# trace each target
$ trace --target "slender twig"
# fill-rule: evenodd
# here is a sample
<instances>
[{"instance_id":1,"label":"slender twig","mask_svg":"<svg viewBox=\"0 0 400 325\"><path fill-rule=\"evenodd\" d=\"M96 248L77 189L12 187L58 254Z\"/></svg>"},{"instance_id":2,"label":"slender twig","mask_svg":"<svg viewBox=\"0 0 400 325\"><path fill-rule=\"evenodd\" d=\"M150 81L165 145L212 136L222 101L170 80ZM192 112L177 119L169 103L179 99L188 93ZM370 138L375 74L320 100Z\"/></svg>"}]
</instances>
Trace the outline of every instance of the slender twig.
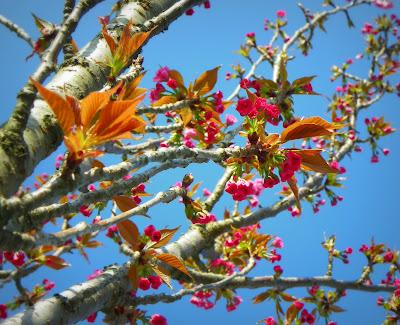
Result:
<instances>
[{"instance_id":1,"label":"slender twig","mask_svg":"<svg viewBox=\"0 0 400 325\"><path fill-rule=\"evenodd\" d=\"M132 304L135 305L140 305L153 304L159 302L171 303L178 300L187 295L193 294L199 291L208 290L215 290L227 286L236 278L244 275L251 271L255 264L254 259L250 259L248 264L240 272L236 272L228 276L222 276L220 279L213 283L201 284L192 288L184 289L179 290L177 293L170 295L165 294L153 295L149 295L141 297L137 297L133 299ZM191 270L191 275L195 277L200 276L208 273L199 272Z\"/></svg>"},{"instance_id":2,"label":"slender twig","mask_svg":"<svg viewBox=\"0 0 400 325\"><path fill-rule=\"evenodd\" d=\"M349 3L343 6L338 6L330 10L328 10L318 13L314 14L314 18L309 22L308 22L300 28L296 30L296 31L288 41L284 43L280 52L277 56L274 66L273 73L273 80L275 81L278 79L280 63L284 53L287 53L288 49L305 33L309 30L314 28L322 21L328 17L336 14L340 12L345 12L349 9L353 7L365 4L371 3L371 0L354 0Z\"/></svg>"},{"instance_id":3,"label":"slender twig","mask_svg":"<svg viewBox=\"0 0 400 325\"><path fill-rule=\"evenodd\" d=\"M27 32L21 27L14 23L12 21L0 14L0 24L4 25L7 28L11 31L15 33L18 37L26 41L29 45L29 46L33 48L34 46L34 42Z\"/></svg>"},{"instance_id":4,"label":"slender twig","mask_svg":"<svg viewBox=\"0 0 400 325\"><path fill-rule=\"evenodd\" d=\"M171 111L178 110L185 107L189 107L190 105L194 104L198 101L196 100L182 100L175 103L167 104L161 106L157 106L153 107L154 106L146 107L141 107L137 109L137 114L153 113L156 114L167 113L165 112Z\"/></svg>"},{"instance_id":5,"label":"slender twig","mask_svg":"<svg viewBox=\"0 0 400 325\"><path fill-rule=\"evenodd\" d=\"M135 145L124 145L113 142L111 142L107 143L104 147L104 151L107 153L120 154L127 154L132 155L145 150L156 149L158 148L160 143L167 140L164 138L157 138L153 139L149 139L145 142Z\"/></svg>"},{"instance_id":6,"label":"slender twig","mask_svg":"<svg viewBox=\"0 0 400 325\"><path fill-rule=\"evenodd\" d=\"M142 204L134 208L100 221L95 224L89 224L82 222L71 228L49 235L43 236L41 240L38 240L38 245L60 245L69 239L98 231L106 229L110 226L127 219L134 215L145 215L150 208L160 203L168 203L184 193L184 189L178 187L174 187L167 191L157 193L153 198Z\"/></svg>"},{"instance_id":7,"label":"slender twig","mask_svg":"<svg viewBox=\"0 0 400 325\"><path fill-rule=\"evenodd\" d=\"M215 205L221 197L224 191L226 184L229 180L231 177L233 173L233 169L229 167L227 167L224 173L216 185L213 191L209 197L208 197L204 203L206 211L211 211Z\"/></svg>"},{"instance_id":8,"label":"slender twig","mask_svg":"<svg viewBox=\"0 0 400 325\"><path fill-rule=\"evenodd\" d=\"M266 56L264 55L260 55L257 60L253 63L245 77L247 79L249 79L254 75L257 68L264 60L265 62ZM234 90L227 98L228 101L230 101L234 99L239 93L241 88L240 85L237 85Z\"/></svg>"}]
</instances>

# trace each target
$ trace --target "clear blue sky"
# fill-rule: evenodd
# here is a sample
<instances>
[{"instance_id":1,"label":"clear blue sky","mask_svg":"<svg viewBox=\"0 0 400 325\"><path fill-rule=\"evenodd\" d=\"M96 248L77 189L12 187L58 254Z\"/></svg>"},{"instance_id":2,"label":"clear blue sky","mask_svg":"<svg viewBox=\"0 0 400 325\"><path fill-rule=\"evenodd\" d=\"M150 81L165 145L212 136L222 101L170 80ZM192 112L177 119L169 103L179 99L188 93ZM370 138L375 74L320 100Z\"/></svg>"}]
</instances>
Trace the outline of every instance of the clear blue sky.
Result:
<instances>
[{"instance_id":1,"label":"clear blue sky","mask_svg":"<svg viewBox=\"0 0 400 325\"><path fill-rule=\"evenodd\" d=\"M339 249L352 246L356 252L362 243L368 243L373 236L376 242L385 242L393 248L399 249L398 187L399 135L395 134L381 140L382 147L388 147L393 152L387 157L382 157L379 164L369 164L370 154L368 149L345 160L342 164L347 168L345 188L338 192L346 198L335 209L325 205L317 216L307 207L300 219L292 218L288 212L283 213L273 220L262 222L262 229L266 232L280 236L285 242L282 265L284 269L284 276L308 276L325 274L326 255L320 244L325 235L336 234ZM144 81L144 87L152 88L151 78L159 66L165 65L180 70L187 81L192 80L203 71L222 64L218 86L226 95L234 88L234 82L225 82L224 76L232 64L245 63L235 53L247 32L256 32L259 43L267 42L271 34L263 31L263 22L265 18L273 19L277 9L286 9L289 20L289 33L303 23L302 16L293 1L237 0L213 0L211 10L197 8L194 16L180 18L164 33L151 40L144 50L144 66L148 73ZM353 11L352 16L356 25L352 30L347 29L344 14L333 17L327 25L328 32L324 34L318 31L313 43L314 48L308 57L299 56L289 67L289 78L294 79L306 75L318 75L312 85L317 92L329 95L333 93L336 85L329 82L330 67L356 55L363 50L363 42L360 31L364 22L371 21L372 16L383 13L376 8L367 6ZM188 299L172 305L149 306L148 311L165 315L171 324L218 324L225 322L233 325L250 324L274 314L273 307L267 303L252 306L250 298L260 291L243 291L239 293L246 299L236 312L226 313L224 303L209 311L200 310L189 303ZM27 45L4 28L0 26L0 37L2 44L0 55L2 74L2 107L0 123L6 120L15 102L15 95L38 63L38 57L25 62L25 57L31 52ZM84 281L93 270L115 262L124 262L124 256L118 256L117 247L108 238L102 237L104 248L89 252L91 264L86 263L78 254L66 257L73 267L57 272L50 270L40 274L35 274L23 282L29 288L46 277L56 282L56 291L60 291L77 282ZM1 0L0 12L25 28L33 37L37 37L30 11L49 21L61 21L63 1L35 0ZM349 311L332 318L340 324L377 324L383 320L383 310L377 308L375 302L378 295L348 292L348 296L339 304ZM153 193L165 189L191 171L197 180L203 180L203 185L211 189L222 172L221 168L215 165L189 167L185 170L174 170L163 174L148 185L148 192ZM93 37L95 31L99 30L97 17L108 13L112 1L105 1L85 17L73 36L80 47ZM152 222L160 227L167 226L187 225L181 204L171 206L160 206L151 210ZM322 97L295 98L295 107L302 116L318 115L326 117L327 100ZM395 128L399 129L398 98L394 95L384 99L370 110L366 116L385 115ZM354 253L348 266L335 263L334 276L343 279L353 279L359 276L364 260L360 254ZM39 166L36 174L53 170L54 156ZM14 287L9 286L1 293L0 304L9 300L15 293ZM260 264L254 275L271 274L273 267L269 264ZM268 191L262 197L261 204L265 206L275 201L274 191ZM219 219L224 208L232 206L232 200L224 200L217 206L216 213ZM352 69L353 73L362 73L363 65L357 62ZM270 67L264 65L260 71L267 77L271 76ZM316 9L317 0L304 1L306 6ZM139 227L147 225L150 221L136 218ZM378 266L377 282L383 277L384 270ZM304 295L306 290L294 290L294 294ZM27 180L27 185L32 185L34 179Z\"/></svg>"}]
</instances>

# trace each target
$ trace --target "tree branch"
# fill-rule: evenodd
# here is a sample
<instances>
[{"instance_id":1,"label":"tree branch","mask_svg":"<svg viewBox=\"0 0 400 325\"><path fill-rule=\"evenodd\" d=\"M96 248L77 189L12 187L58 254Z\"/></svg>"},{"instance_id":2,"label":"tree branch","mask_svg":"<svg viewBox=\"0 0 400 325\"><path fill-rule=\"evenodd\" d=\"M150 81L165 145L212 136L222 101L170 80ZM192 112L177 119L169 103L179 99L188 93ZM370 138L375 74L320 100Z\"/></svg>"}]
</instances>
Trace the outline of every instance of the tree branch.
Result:
<instances>
[{"instance_id":1,"label":"tree branch","mask_svg":"<svg viewBox=\"0 0 400 325\"><path fill-rule=\"evenodd\" d=\"M34 42L27 32L21 27L14 23L12 21L0 14L0 23L11 31L13 32L20 38L27 42L30 47L33 48L34 46Z\"/></svg>"}]
</instances>

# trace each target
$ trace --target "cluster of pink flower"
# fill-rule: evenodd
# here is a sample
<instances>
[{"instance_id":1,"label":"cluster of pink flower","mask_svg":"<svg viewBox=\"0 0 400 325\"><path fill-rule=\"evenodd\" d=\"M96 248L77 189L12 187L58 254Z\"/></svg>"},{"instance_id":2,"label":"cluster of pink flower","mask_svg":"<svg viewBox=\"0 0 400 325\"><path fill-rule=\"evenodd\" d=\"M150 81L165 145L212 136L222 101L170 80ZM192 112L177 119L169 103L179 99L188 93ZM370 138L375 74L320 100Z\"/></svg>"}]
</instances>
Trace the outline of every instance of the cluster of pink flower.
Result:
<instances>
[{"instance_id":1,"label":"cluster of pink flower","mask_svg":"<svg viewBox=\"0 0 400 325\"><path fill-rule=\"evenodd\" d=\"M331 167L339 172L339 174L344 174L346 171L345 167L341 166L340 165L338 161L334 161L330 162L330 167Z\"/></svg>"},{"instance_id":2,"label":"cluster of pink flower","mask_svg":"<svg viewBox=\"0 0 400 325\"><path fill-rule=\"evenodd\" d=\"M214 307L214 303L209 300L213 295L212 291L207 291L206 290L202 291L195 292L195 294L191 297L190 302L191 303L196 306L196 307L205 309L206 310L210 309Z\"/></svg>"},{"instance_id":3,"label":"cluster of pink flower","mask_svg":"<svg viewBox=\"0 0 400 325\"><path fill-rule=\"evenodd\" d=\"M157 289L161 286L162 282L161 278L158 276L151 275L146 278L147 277L140 277L138 281L138 286L140 289L145 291L150 289L150 287L154 289Z\"/></svg>"},{"instance_id":4,"label":"cluster of pink flower","mask_svg":"<svg viewBox=\"0 0 400 325\"><path fill-rule=\"evenodd\" d=\"M80 213L86 217L89 217L91 215L92 211L87 205L82 205L79 209Z\"/></svg>"},{"instance_id":5,"label":"cluster of pink flower","mask_svg":"<svg viewBox=\"0 0 400 325\"><path fill-rule=\"evenodd\" d=\"M4 319L7 318L8 314L7 316L7 305L4 304L0 304L0 319Z\"/></svg>"},{"instance_id":6,"label":"cluster of pink flower","mask_svg":"<svg viewBox=\"0 0 400 325\"><path fill-rule=\"evenodd\" d=\"M393 8L393 4L391 0L374 0L373 3L378 7L382 9L389 9Z\"/></svg>"},{"instance_id":7,"label":"cluster of pink flower","mask_svg":"<svg viewBox=\"0 0 400 325\"><path fill-rule=\"evenodd\" d=\"M283 270L281 266L279 265L275 265L273 268L274 272L278 275L282 274L283 272Z\"/></svg>"},{"instance_id":8,"label":"cluster of pink flower","mask_svg":"<svg viewBox=\"0 0 400 325\"><path fill-rule=\"evenodd\" d=\"M297 206L291 206L290 208L289 206L287 210L291 213L292 218L293 217L299 217L300 215L300 211ZM284 187L288 188L285 186L284 186Z\"/></svg>"},{"instance_id":9,"label":"cluster of pink flower","mask_svg":"<svg viewBox=\"0 0 400 325\"><path fill-rule=\"evenodd\" d=\"M194 219L191 220L193 224L208 224L208 223L217 221L217 220L214 214L208 213L209 214L204 214L200 215L200 214Z\"/></svg>"},{"instance_id":10,"label":"cluster of pink flower","mask_svg":"<svg viewBox=\"0 0 400 325\"><path fill-rule=\"evenodd\" d=\"M141 199L139 195L140 194L145 193L145 185L146 184L142 183L140 184L134 188L131 189L131 198L137 205L141 203Z\"/></svg>"},{"instance_id":11,"label":"cluster of pink flower","mask_svg":"<svg viewBox=\"0 0 400 325\"><path fill-rule=\"evenodd\" d=\"M55 287L55 282L53 282L47 279L44 279L42 282L44 290L47 291L49 291Z\"/></svg>"},{"instance_id":12,"label":"cluster of pink flower","mask_svg":"<svg viewBox=\"0 0 400 325\"><path fill-rule=\"evenodd\" d=\"M280 112L279 107L273 104L269 104L265 98L258 97L254 103L249 99L239 99L237 104L236 109L241 116L247 116L252 119L256 117L260 112L265 112L267 119L267 121L273 125L278 125L279 121Z\"/></svg>"},{"instance_id":13,"label":"cluster of pink flower","mask_svg":"<svg viewBox=\"0 0 400 325\"><path fill-rule=\"evenodd\" d=\"M242 233L240 231L236 231L231 238L225 240L224 246L227 247L236 247L240 242L243 237Z\"/></svg>"},{"instance_id":14,"label":"cluster of pink flower","mask_svg":"<svg viewBox=\"0 0 400 325\"><path fill-rule=\"evenodd\" d=\"M222 101L223 97L223 93L219 90L213 96L215 102L214 103L215 107L215 111L220 114L224 112L225 108Z\"/></svg>"},{"instance_id":15,"label":"cluster of pink flower","mask_svg":"<svg viewBox=\"0 0 400 325\"><path fill-rule=\"evenodd\" d=\"M314 314L310 313L309 313L307 309L303 309L300 316L300 321L301 323L314 324L315 320L315 318Z\"/></svg>"},{"instance_id":16,"label":"cluster of pink flower","mask_svg":"<svg viewBox=\"0 0 400 325\"><path fill-rule=\"evenodd\" d=\"M225 191L232 195L233 199L237 201L244 201L247 197L252 195L259 196L261 191L265 188L263 179L257 179L254 181L242 179L236 182L234 181L229 181L226 186Z\"/></svg>"},{"instance_id":17,"label":"cluster of pink flower","mask_svg":"<svg viewBox=\"0 0 400 325\"><path fill-rule=\"evenodd\" d=\"M281 260L282 256L281 255L277 253L276 249L272 249L269 254L269 258L268 256L270 262L273 263L274 263Z\"/></svg>"},{"instance_id":18,"label":"cluster of pink flower","mask_svg":"<svg viewBox=\"0 0 400 325\"><path fill-rule=\"evenodd\" d=\"M167 320L165 317L159 314L156 314L152 315L149 321L150 325L168 325Z\"/></svg>"},{"instance_id":19,"label":"cluster of pink flower","mask_svg":"<svg viewBox=\"0 0 400 325\"><path fill-rule=\"evenodd\" d=\"M208 121L205 130L204 142L208 144L213 144L216 140L216 136L220 131L220 129L218 125L213 121L209 122ZM201 124L200 122L199 124Z\"/></svg>"},{"instance_id":20,"label":"cluster of pink flower","mask_svg":"<svg viewBox=\"0 0 400 325\"><path fill-rule=\"evenodd\" d=\"M155 226L153 225L148 225L144 230L144 234L152 240L152 241L157 242L160 240L162 235L160 231L156 230Z\"/></svg>"},{"instance_id":21,"label":"cluster of pink flower","mask_svg":"<svg viewBox=\"0 0 400 325\"><path fill-rule=\"evenodd\" d=\"M110 238L114 238L115 235L118 231L118 229L116 225L113 225L107 228L106 236Z\"/></svg>"},{"instance_id":22,"label":"cluster of pink flower","mask_svg":"<svg viewBox=\"0 0 400 325\"><path fill-rule=\"evenodd\" d=\"M185 11L185 13L186 15L191 16L195 13L194 9L192 8L191 8ZM205 9L209 9L211 8L211 4L209 0L206 0L203 4Z\"/></svg>"},{"instance_id":23,"label":"cluster of pink flower","mask_svg":"<svg viewBox=\"0 0 400 325\"><path fill-rule=\"evenodd\" d=\"M234 296L233 298L228 300L227 303L226 308L228 312L230 312L236 310L238 306L242 303L243 299L239 296Z\"/></svg>"},{"instance_id":24,"label":"cluster of pink flower","mask_svg":"<svg viewBox=\"0 0 400 325\"><path fill-rule=\"evenodd\" d=\"M24 252L20 251L16 252L8 251L1 252L0 250L0 265L3 264L3 254L5 260L11 263L15 266L17 267L21 267L25 262L25 256Z\"/></svg>"},{"instance_id":25,"label":"cluster of pink flower","mask_svg":"<svg viewBox=\"0 0 400 325\"><path fill-rule=\"evenodd\" d=\"M170 69L166 66L162 67L158 70L153 78L153 81L156 82L156 87L150 91L150 98L151 102L155 102L159 99L161 94L166 90L162 83L165 82L170 88L174 89L178 86L177 85L176 81L169 76Z\"/></svg>"},{"instance_id":26,"label":"cluster of pink flower","mask_svg":"<svg viewBox=\"0 0 400 325\"><path fill-rule=\"evenodd\" d=\"M319 194L318 194L315 196L319 198L313 205L313 211L314 213L318 213L320 209L320 207L326 204L326 200L325 199L321 199L321 195Z\"/></svg>"},{"instance_id":27,"label":"cluster of pink flower","mask_svg":"<svg viewBox=\"0 0 400 325\"><path fill-rule=\"evenodd\" d=\"M217 273L230 275L234 273L234 270L235 266L232 262L223 260L224 259L218 258L217 258L210 263L210 267Z\"/></svg>"},{"instance_id":28,"label":"cluster of pink flower","mask_svg":"<svg viewBox=\"0 0 400 325\"><path fill-rule=\"evenodd\" d=\"M58 169L60 168L62 161L63 163L64 157L64 156L60 154L58 155L57 155L56 159L55 168Z\"/></svg>"},{"instance_id":29,"label":"cluster of pink flower","mask_svg":"<svg viewBox=\"0 0 400 325\"><path fill-rule=\"evenodd\" d=\"M301 157L297 154L291 151L286 151L285 154L286 159L285 159L281 165L280 172L279 170L280 177L282 182L286 181L290 179L294 176L294 173L300 169L301 163Z\"/></svg>"}]
</instances>

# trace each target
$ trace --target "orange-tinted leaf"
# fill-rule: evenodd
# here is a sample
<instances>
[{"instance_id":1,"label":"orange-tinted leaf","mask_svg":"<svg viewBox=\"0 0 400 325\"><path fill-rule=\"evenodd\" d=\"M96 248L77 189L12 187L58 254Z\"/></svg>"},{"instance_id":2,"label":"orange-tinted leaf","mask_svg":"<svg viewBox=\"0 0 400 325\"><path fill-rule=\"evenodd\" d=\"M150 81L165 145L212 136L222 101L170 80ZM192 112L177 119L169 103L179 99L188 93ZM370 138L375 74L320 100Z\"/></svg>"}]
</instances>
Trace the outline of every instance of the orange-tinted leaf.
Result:
<instances>
[{"instance_id":1,"label":"orange-tinted leaf","mask_svg":"<svg viewBox=\"0 0 400 325\"><path fill-rule=\"evenodd\" d=\"M259 294L253 298L253 302L254 304L258 304L264 301L269 298L270 298L271 294L271 290L268 290Z\"/></svg>"},{"instance_id":2,"label":"orange-tinted leaf","mask_svg":"<svg viewBox=\"0 0 400 325\"><path fill-rule=\"evenodd\" d=\"M53 269L58 270L66 267L70 265L69 264L65 262L65 260L57 256L48 255L50 256L45 256L44 264L49 267Z\"/></svg>"},{"instance_id":3,"label":"orange-tinted leaf","mask_svg":"<svg viewBox=\"0 0 400 325\"><path fill-rule=\"evenodd\" d=\"M177 101L176 97L167 95L169 96L164 96L162 97L152 104L153 107L156 107L161 106L167 104L175 103Z\"/></svg>"},{"instance_id":4,"label":"orange-tinted leaf","mask_svg":"<svg viewBox=\"0 0 400 325\"><path fill-rule=\"evenodd\" d=\"M128 58L134 54L142 45L150 35L151 31L147 32L142 32L136 33L132 36L130 31L131 23L128 23L125 27L122 33L116 52L116 56L123 58Z\"/></svg>"},{"instance_id":5,"label":"orange-tinted leaf","mask_svg":"<svg viewBox=\"0 0 400 325\"><path fill-rule=\"evenodd\" d=\"M329 308L330 311L336 312L339 313L337 312L342 312L346 311L346 310L339 306L335 305L331 305Z\"/></svg>"},{"instance_id":6,"label":"orange-tinted leaf","mask_svg":"<svg viewBox=\"0 0 400 325\"><path fill-rule=\"evenodd\" d=\"M162 281L171 289L172 289L171 280L170 276L167 273L167 271L160 267L153 265L152 266L153 271L162 279Z\"/></svg>"},{"instance_id":7,"label":"orange-tinted leaf","mask_svg":"<svg viewBox=\"0 0 400 325\"><path fill-rule=\"evenodd\" d=\"M261 136L260 139L265 147L267 147L267 148L275 145L279 142L279 138L280 138L279 134L273 133L272 133L267 136Z\"/></svg>"},{"instance_id":8,"label":"orange-tinted leaf","mask_svg":"<svg viewBox=\"0 0 400 325\"><path fill-rule=\"evenodd\" d=\"M182 75L176 70L169 70L169 77L175 80L177 84L178 88L185 89L184 82Z\"/></svg>"},{"instance_id":9,"label":"orange-tinted leaf","mask_svg":"<svg viewBox=\"0 0 400 325\"><path fill-rule=\"evenodd\" d=\"M92 168L96 168L103 169L105 166L102 162L96 159L93 159L91 163Z\"/></svg>"},{"instance_id":10,"label":"orange-tinted leaf","mask_svg":"<svg viewBox=\"0 0 400 325\"><path fill-rule=\"evenodd\" d=\"M185 107L185 108L179 110L179 113L182 119L184 126L188 125L192 120L193 116L193 114L190 108L189 107Z\"/></svg>"},{"instance_id":11,"label":"orange-tinted leaf","mask_svg":"<svg viewBox=\"0 0 400 325\"><path fill-rule=\"evenodd\" d=\"M131 265L129 268L128 273L128 277L130 281L133 290L135 290L137 288L138 280L137 270L135 265Z\"/></svg>"},{"instance_id":12,"label":"orange-tinted leaf","mask_svg":"<svg viewBox=\"0 0 400 325\"><path fill-rule=\"evenodd\" d=\"M300 215L301 213L301 206L299 198L299 194L297 185L296 180L293 175L287 182L291 189L295 197L297 207L298 207Z\"/></svg>"},{"instance_id":13,"label":"orange-tinted leaf","mask_svg":"<svg viewBox=\"0 0 400 325\"><path fill-rule=\"evenodd\" d=\"M194 83L193 87L193 91L198 93L198 95L203 95L207 93L213 89L216 83L218 75L218 71L220 67L215 68L207 71L202 74Z\"/></svg>"},{"instance_id":14,"label":"orange-tinted leaf","mask_svg":"<svg viewBox=\"0 0 400 325\"><path fill-rule=\"evenodd\" d=\"M293 302L297 300L297 298L291 295L284 292L282 292L278 295L280 295L284 301L289 302Z\"/></svg>"},{"instance_id":15,"label":"orange-tinted leaf","mask_svg":"<svg viewBox=\"0 0 400 325\"><path fill-rule=\"evenodd\" d=\"M113 199L117 205L119 209L123 212L130 210L136 207L137 207L137 205L130 197L121 195L117 195L119 196L114 196Z\"/></svg>"},{"instance_id":16,"label":"orange-tinted leaf","mask_svg":"<svg viewBox=\"0 0 400 325\"><path fill-rule=\"evenodd\" d=\"M172 239L173 235L177 232L180 227L176 227L178 228L170 229L162 229L160 230L161 234L161 239L153 245L150 246L153 248L159 248L164 246Z\"/></svg>"},{"instance_id":17,"label":"orange-tinted leaf","mask_svg":"<svg viewBox=\"0 0 400 325\"><path fill-rule=\"evenodd\" d=\"M285 325L287 325L292 324L292 323L295 319L297 316L299 311L296 306L292 304L287 310L286 313L285 321Z\"/></svg>"},{"instance_id":18,"label":"orange-tinted leaf","mask_svg":"<svg viewBox=\"0 0 400 325\"><path fill-rule=\"evenodd\" d=\"M292 82L292 86L293 90L295 88L304 86L310 83L316 76L307 76L309 77L304 77L297 79Z\"/></svg>"},{"instance_id":19,"label":"orange-tinted leaf","mask_svg":"<svg viewBox=\"0 0 400 325\"><path fill-rule=\"evenodd\" d=\"M132 221L128 220L125 220L118 223L117 222L117 227L119 232L124 239L132 246L133 250L138 250L139 244L139 232L137 226Z\"/></svg>"},{"instance_id":20,"label":"orange-tinted leaf","mask_svg":"<svg viewBox=\"0 0 400 325\"><path fill-rule=\"evenodd\" d=\"M299 139L317 136L329 135L334 132L334 129L339 127L338 125L332 124L319 117L309 117L311 118L306 118L296 122L287 127L281 134L281 141L282 143L286 142L290 140Z\"/></svg>"},{"instance_id":21,"label":"orange-tinted leaf","mask_svg":"<svg viewBox=\"0 0 400 325\"><path fill-rule=\"evenodd\" d=\"M155 256L155 257L161 261L177 269L190 277L192 277L191 276L187 269L181 260L177 257L173 255L165 253L162 253Z\"/></svg>"},{"instance_id":22,"label":"orange-tinted leaf","mask_svg":"<svg viewBox=\"0 0 400 325\"><path fill-rule=\"evenodd\" d=\"M302 159L302 168L306 170L311 170L316 172L325 173L338 173L338 170L335 169L330 166L324 159L320 154L321 150L317 149L309 149L305 150L296 150L295 153L299 155Z\"/></svg>"},{"instance_id":23,"label":"orange-tinted leaf","mask_svg":"<svg viewBox=\"0 0 400 325\"><path fill-rule=\"evenodd\" d=\"M46 182L46 180L42 177L40 175L36 175L38 176L35 176L36 180L42 185L44 185Z\"/></svg>"},{"instance_id":24,"label":"orange-tinted leaf","mask_svg":"<svg viewBox=\"0 0 400 325\"><path fill-rule=\"evenodd\" d=\"M109 34L106 28L107 27L103 27L102 32L102 34L113 56L116 50L116 44L114 40Z\"/></svg>"},{"instance_id":25,"label":"orange-tinted leaf","mask_svg":"<svg viewBox=\"0 0 400 325\"><path fill-rule=\"evenodd\" d=\"M68 134L75 123L73 108L70 106L69 102L56 93L51 91L44 87L38 82L31 78L29 79L34 85L40 94L50 107L54 113L62 129L64 134Z\"/></svg>"},{"instance_id":26,"label":"orange-tinted leaf","mask_svg":"<svg viewBox=\"0 0 400 325\"><path fill-rule=\"evenodd\" d=\"M253 104L257 99L258 97L250 91L247 89L246 88L246 92L248 96L248 97L251 101Z\"/></svg>"}]
</instances>

